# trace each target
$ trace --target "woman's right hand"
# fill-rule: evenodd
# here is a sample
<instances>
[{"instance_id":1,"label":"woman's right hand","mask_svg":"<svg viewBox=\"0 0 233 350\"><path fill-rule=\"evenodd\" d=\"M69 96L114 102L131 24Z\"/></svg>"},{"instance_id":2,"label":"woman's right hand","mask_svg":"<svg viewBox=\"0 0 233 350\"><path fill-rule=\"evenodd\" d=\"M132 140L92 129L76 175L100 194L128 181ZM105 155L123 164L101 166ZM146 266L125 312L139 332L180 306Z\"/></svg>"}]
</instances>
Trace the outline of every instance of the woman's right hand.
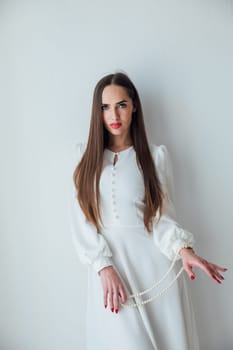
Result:
<instances>
[{"instance_id":1,"label":"woman's right hand","mask_svg":"<svg viewBox=\"0 0 233 350\"><path fill-rule=\"evenodd\" d=\"M120 303L125 303L127 299L127 296L122 282L118 274L113 267L114 266L107 266L100 270L98 273L100 276L103 289L104 303L104 305L105 309L108 305L108 301L109 302L109 306L112 312L114 312L118 313Z\"/></svg>"}]
</instances>

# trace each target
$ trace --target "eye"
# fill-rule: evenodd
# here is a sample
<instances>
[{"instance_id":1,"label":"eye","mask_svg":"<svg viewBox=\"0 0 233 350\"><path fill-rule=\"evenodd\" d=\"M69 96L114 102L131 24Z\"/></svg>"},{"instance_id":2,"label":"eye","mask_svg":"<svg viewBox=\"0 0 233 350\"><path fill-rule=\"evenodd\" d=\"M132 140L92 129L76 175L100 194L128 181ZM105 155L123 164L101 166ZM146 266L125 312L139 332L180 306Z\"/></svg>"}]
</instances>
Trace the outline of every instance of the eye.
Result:
<instances>
[{"instance_id":1,"label":"eye","mask_svg":"<svg viewBox=\"0 0 233 350\"><path fill-rule=\"evenodd\" d=\"M122 108L126 108L127 106L127 104L122 102L122 103L119 104L119 107Z\"/></svg>"},{"instance_id":2,"label":"eye","mask_svg":"<svg viewBox=\"0 0 233 350\"><path fill-rule=\"evenodd\" d=\"M101 109L104 110L105 110L109 107L108 106L107 104L103 104L102 106L101 104Z\"/></svg>"}]
</instances>

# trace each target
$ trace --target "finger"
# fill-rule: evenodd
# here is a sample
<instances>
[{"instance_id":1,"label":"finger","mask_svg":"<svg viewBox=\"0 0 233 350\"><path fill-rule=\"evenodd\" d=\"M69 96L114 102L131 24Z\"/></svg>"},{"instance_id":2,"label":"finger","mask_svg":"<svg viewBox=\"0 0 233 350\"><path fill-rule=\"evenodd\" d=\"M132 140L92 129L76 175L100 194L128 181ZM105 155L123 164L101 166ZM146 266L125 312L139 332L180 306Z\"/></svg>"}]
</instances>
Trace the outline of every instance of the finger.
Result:
<instances>
[{"instance_id":1,"label":"finger","mask_svg":"<svg viewBox=\"0 0 233 350\"><path fill-rule=\"evenodd\" d=\"M200 258L200 260L203 264L211 266L213 268L224 272L227 271L227 268L222 267L213 263L209 262L206 260L202 258Z\"/></svg>"},{"instance_id":2,"label":"finger","mask_svg":"<svg viewBox=\"0 0 233 350\"><path fill-rule=\"evenodd\" d=\"M108 293L109 306L111 311L114 312L113 297L113 291L112 287L110 287Z\"/></svg>"},{"instance_id":3,"label":"finger","mask_svg":"<svg viewBox=\"0 0 233 350\"><path fill-rule=\"evenodd\" d=\"M215 270L210 269L210 271L214 280L219 283L221 283L221 282L218 276L217 275Z\"/></svg>"},{"instance_id":4,"label":"finger","mask_svg":"<svg viewBox=\"0 0 233 350\"><path fill-rule=\"evenodd\" d=\"M115 289L113 295L113 301L115 312L118 313L119 307L119 298L117 289Z\"/></svg>"},{"instance_id":5,"label":"finger","mask_svg":"<svg viewBox=\"0 0 233 350\"><path fill-rule=\"evenodd\" d=\"M207 267L207 269L208 267L211 273L213 277L214 276L217 281L218 282L222 282L219 280L223 280L224 278L215 268L213 264L209 263Z\"/></svg>"},{"instance_id":6,"label":"finger","mask_svg":"<svg viewBox=\"0 0 233 350\"><path fill-rule=\"evenodd\" d=\"M204 264L200 264L200 266L206 273L209 277L215 281L220 284L221 283L215 275L215 271L209 266Z\"/></svg>"},{"instance_id":7,"label":"finger","mask_svg":"<svg viewBox=\"0 0 233 350\"><path fill-rule=\"evenodd\" d=\"M126 292L125 291L123 287L121 285L119 288L119 293L121 298L121 302L124 303L126 302L127 298Z\"/></svg>"},{"instance_id":8,"label":"finger","mask_svg":"<svg viewBox=\"0 0 233 350\"><path fill-rule=\"evenodd\" d=\"M107 293L108 295L107 290L105 287L104 292L104 298L103 299L104 303L104 307L107 308L108 304Z\"/></svg>"},{"instance_id":9,"label":"finger","mask_svg":"<svg viewBox=\"0 0 233 350\"><path fill-rule=\"evenodd\" d=\"M212 264L214 267L216 269L224 272L227 271L227 268L224 268L219 266L215 264Z\"/></svg>"},{"instance_id":10,"label":"finger","mask_svg":"<svg viewBox=\"0 0 233 350\"><path fill-rule=\"evenodd\" d=\"M219 266L215 264L211 263L209 263L210 268L211 266L212 272L216 277L222 281L223 279L224 281L224 277L217 271L219 270L224 272L228 269Z\"/></svg>"},{"instance_id":11,"label":"finger","mask_svg":"<svg viewBox=\"0 0 233 350\"><path fill-rule=\"evenodd\" d=\"M195 266L199 267L200 268L212 279L216 282L220 284L221 284L220 278L222 280L220 273L218 276L218 272L216 270L215 265L218 269L219 267L219 266L208 262L208 261L204 259L199 257L200 258L196 261L195 262ZM221 266L220 268L222 269Z\"/></svg>"},{"instance_id":12,"label":"finger","mask_svg":"<svg viewBox=\"0 0 233 350\"><path fill-rule=\"evenodd\" d=\"M192 265L187 264L186 263L184 267L190 279L193 280L195 279L195 275L193 271L192 270Z\"/></svg>"},{"instance_id":13,"label":"finger","mask_svg":"<svg viewBox=\"0 0 233 350\"><path fill-rule=\"evenodd\" d=\"M219 279L224 280L224 277L216 270L214 270L215 275L219 278Z\"/></svg>"},{"instance_id":14,"label":"finger","mask_svg":"<svg viewBox=\"0 0 233 350\"><path fill-rule=\"evenodd\" d=\"M213 274L212 277L213 281L214 280L219 284L221 284L221 281L216 277L217 276Z\"/></svg>"}]
</instances>

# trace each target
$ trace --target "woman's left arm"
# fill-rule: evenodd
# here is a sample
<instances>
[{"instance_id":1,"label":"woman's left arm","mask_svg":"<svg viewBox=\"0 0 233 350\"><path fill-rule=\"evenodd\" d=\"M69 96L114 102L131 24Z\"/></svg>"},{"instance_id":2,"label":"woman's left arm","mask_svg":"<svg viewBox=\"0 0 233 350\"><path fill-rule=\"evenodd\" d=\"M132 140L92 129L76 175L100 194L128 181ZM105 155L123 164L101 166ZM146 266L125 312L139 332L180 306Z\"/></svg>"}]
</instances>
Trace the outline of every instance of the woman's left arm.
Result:
<instances>
[{"instance_id":1,"label":"woman's left arm","mask_svg":"<svg viewBox=\"0 0 233 350\"><path fill-rule=\"evenodd\" d=\"M198 267L204 271L209 277L218 283L225 278L218 272L220 271L225 272L227 269L211 263L197 255L194 250L195 243L194 236L191 232L182 228L176 220L176 212L174 204L173 171L169 153L165 145L161 145L159 146L154 146L153 155L158 175L165 195L163 203L163 213L158 223L155 219L153 225L153 234L154 242L167 257L171 260L175 258L178 259L182 259L184 268L190 279L194 279L195 275L191 268Z\"/></svg>"}]
</instances>

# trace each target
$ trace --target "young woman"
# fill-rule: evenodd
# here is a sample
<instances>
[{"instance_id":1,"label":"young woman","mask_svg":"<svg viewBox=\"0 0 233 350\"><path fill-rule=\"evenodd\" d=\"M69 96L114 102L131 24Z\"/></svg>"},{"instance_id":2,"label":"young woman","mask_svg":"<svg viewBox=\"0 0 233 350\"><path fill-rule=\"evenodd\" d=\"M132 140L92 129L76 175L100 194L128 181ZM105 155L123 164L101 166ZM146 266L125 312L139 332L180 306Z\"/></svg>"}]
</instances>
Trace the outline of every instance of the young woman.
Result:
<instances>
[{"instance_id":1,"label":"young woman","mask_svg":"<svg viewBox=\"0 0 233 350\"><path fill-rule=\"evenodd\" d=\"M73 175L74 191L70 209L71 229L73 239L81 262L88 265L88 286L86 324L86 345L88 350L165 350L198 350L199 346L193 309L187 287L186 276L181 270L185 270L189 279L196 279L192 267L201 268L215 283L220 283L225 278L218 272L228 270L199 257L194 250L194 235L177 224L172 189L172 168L169 153L166 146L153 144L148 142L145 129L141 104L137 90L128 76L122 73L106 75L97 84L94 91L91 120L88 141L77 145L77 165Z\"/></svg>"}]
</instances>

